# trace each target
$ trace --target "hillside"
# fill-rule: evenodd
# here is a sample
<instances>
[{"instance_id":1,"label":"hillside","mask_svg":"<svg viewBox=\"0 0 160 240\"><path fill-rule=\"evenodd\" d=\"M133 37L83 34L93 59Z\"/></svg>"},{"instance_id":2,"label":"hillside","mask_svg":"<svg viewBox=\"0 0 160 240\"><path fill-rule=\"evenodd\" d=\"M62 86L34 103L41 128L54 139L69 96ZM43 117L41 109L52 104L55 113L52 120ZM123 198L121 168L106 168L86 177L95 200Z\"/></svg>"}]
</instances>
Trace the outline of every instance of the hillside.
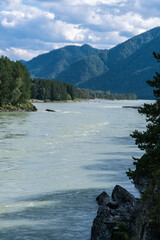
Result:
<instances>
[{"instance_id":1,"label":"hillside","mask_svg":"<svg viewBox=\"0 0 160 240\"><path fill-rule=\"evenodd\" d=\"M120 44L109 50L108 57L108 65L111 66L112 66L118 62L124 60L122 59L126 59L140 49L146 44L157 38L160 34L160 27L157 27L150 30L136 36Z\"/></svg>"},{"instance_id":2,"label":"hillside","mask_svg":"<svg viewBox=\"0 0 160 240\"><path fill-rule=\"evenodd\" d=\"M69 82L68 81L78 87L82 84L86 82L91 79L101 75L107 71L108 71L107 65L105 63L105 58L107 58L108 51L104 51L104 52L97 55L94 55L80 59L73 63L65 70L56 77L56 80L65 82Z\"/></svg>"},{"instance_id":3,"label":"hillside","mask_svg":"<svg viewBox=\"0 0 160 240\"><path fill-rule=\"evenodd\" d=\"M107 89L113 92L119 93L130 92L135 92L138 98L152 98L152 92L146 83L146 80L152 80L153 76L155 72L159 72L159 66L157 62L153 56L153 51L159 52L160 46L160 35L154 39L150 42L145 44L138 50L133 54L128 57L122 61L120 61L116 64L111 67L108 72L106 72L100 76L90 80L84 84L80 84L79 88L80 87L86 87L92 89L100 89L98 90Z\"/></svg>"},{"instance_id":4,"label":"hillside","mask_svg":"<svg viewBox=\"0 0 160 240\"><path fill-rule=\"evenodd\" d=\"M83 58L87 56L98 54L100 52L102 52L102 50L95 49L90 46L86 44L80 47L78 46L66 46L66 47L50 51L49 53L42 54L36 57L29 61L25 62L24 63L30 72L32 78L44 78L53 79L60 73L69 67L71 64L79 59Z\"/></svg>"},{"instance_id":5,"label":"hillside","mask_svg":"<svg viewBox=\"0 0 160 240\"><path fill-rule=\"evenodd\" d=\"M158 71L158 67L153 57L152 51L159 52L160 46L160 27L158 27L134 37L120 44L109 50L101 50L95 49L86 44L80 47L74 46L68 46L60 49L54 50L46 54L43 54L25 63L30 72L32 77L48 78L69 83L71 83L81 88L87 88L95 90L108 90L115 93L122 93L133 92L137 94L138 98L151 98L152 95L150 90L146 84L146 80L151 79L155 71Z\"/></svg>"},{"instance_id":6,"label":"hillside","mask_svg":"<svg viewBox=\"0 0 160 240\"><path fill-rule=\"evenodd\" d=\"M106 55L106 58L101 60L101 65L95 65L92 69L90 62L91 62L91 58L95 58L95 56L90 56L84 67L82 64L83 58L75 63L79 67L74 68L74 62L68 69L57 76L57 80L70 81L80 88L87 88L95 90L108 90L112 92L119 93L135 92L138 98L152 98L152 93L150 89L146 84L146 80L151 79L154 74L159 68L156 61L153 57L153 51L159 52L160 46L160 28L155 28L151 30L139 35L134 37L123 43L111 49L107 53L103 52L103 56ZM96 68L101 69L102 73L101 75L99 74L95 75L94 73ZM85 69L92 71L93 72L89 74ZM84 77L87 72L88 78ZM102 71L103 68L105 72ZM105 69L102 67L105 66ZM75 73L78 72L78 74Z\"/></svg>"}]
</instances>

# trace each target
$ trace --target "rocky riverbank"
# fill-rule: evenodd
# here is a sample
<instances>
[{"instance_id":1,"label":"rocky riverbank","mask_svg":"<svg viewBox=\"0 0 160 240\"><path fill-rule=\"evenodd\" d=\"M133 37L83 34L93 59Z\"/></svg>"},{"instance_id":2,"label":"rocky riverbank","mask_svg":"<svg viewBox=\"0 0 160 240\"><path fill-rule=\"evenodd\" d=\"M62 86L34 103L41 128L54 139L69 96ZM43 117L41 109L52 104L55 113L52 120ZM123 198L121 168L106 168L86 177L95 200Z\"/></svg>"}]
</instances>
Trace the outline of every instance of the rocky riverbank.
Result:
<instances>
[{"instance_id":1,"label":"rocky riverbank","mask_svg":"<svg viewBox=\"0 0 160 240\"><path fill-rule=\"evenodd\" d=\"M91 231L91 240L160 240L160 230L158 226L149 218L149 210L152 206L144 202L140 199L136 198L125 189L118 185L113 189L112 196L109 196L106 192L102 192L96 199L99 206L96 218L94 219Z\"/></svg>"},{"instance_id":2,"label":"rocky riverbank","mask_svg":"<svg viewBox=\"0 0 160 240\"><path fill-rule=\"evenodd\" d=\"M10 104L8 104L2 107L0 107L0 112L30 112L37 111L36 107L31 103L28 101L27 102L22 104L18 104L15 106L14 106Z\"/></svg>"}]
</instances>

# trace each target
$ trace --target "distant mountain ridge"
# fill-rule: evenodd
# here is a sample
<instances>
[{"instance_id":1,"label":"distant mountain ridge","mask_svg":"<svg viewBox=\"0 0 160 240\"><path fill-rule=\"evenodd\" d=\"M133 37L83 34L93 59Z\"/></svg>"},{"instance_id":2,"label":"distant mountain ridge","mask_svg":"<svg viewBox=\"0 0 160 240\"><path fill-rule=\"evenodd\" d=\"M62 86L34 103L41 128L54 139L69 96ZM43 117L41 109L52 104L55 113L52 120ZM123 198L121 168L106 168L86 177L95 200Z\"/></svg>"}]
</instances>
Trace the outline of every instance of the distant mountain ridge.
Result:
<instances>
[{"instance_id":1,"label":"distant mountain ridge","mask_svg":"<svg viewBox=\"0 0 160 240\"><path fill-rule=\"evenodd\" d=\"M65 82L72 83L76 86L82 88L87 88L95 90L108 90L115 93L125 93L129 92L136 93L139 98L152 98L152 91L146 83L146 80L152 79L155 72L159 70L159 65L153 57L153 51L160 52L160 26L143 33L138 35L120 44L109 50L98 50L86 44L80 47L78 46L67 46L38 56L29 61L24 63L30 72L32 77L47 78L54 79Z\"/></svg>"},{"instance_id":2,"label":"distant mountain ridge","mask_svg":"<svg viewBox=\"0 0 160 240\"><path fill-rule=\"evenodd\" d=\"M56 78L59 82L60 81L68 82L68 78L70 82L71 83L78 87L82 84L85 84L88 80L98 76L100 76L107 71L108 71L108 68L106 64L105 65L104 57L107 58L108 51L103 51L105 52L95 55L93 55L83 58L80 59L71 64L68 68L59 74Z\"/></svg>"},{"instance_id":3,"label":"distant mountain ridge","mask_svg":"<svg viewBox=\"0 0 160 240\"><path fill-rule=\"evenodd\" d=\"M128 57L118 62L110 67L109 70L104 73L100 76L94 78L85 82L85 86L87 88L95 89L95 87L101 90L106 88L112 92L122 93L127 92L133 92L137 94L138 98L152 98L152 89L146 84L146 80L152 80L156 72L160 72L160 63L157 63L156 59L154 59L153 55L153 51L160 52L160 35L151 41L145 44L135 52ZM83 88L84 84L81 84L80 87Z\"/></svg>"},{"instance_id":4,"label":"distant mountain ridge","mask_svg":"<svg viewBox=\"0 0 160 240\"><path fill-rule=\"evenodd\" d=\"M36 57L29 61L25 62L24 63L30 72L31 76L31 77L35 78L35 77L51 79L55 79L56 76L60 73L66 69L74 62L79 59L86 57L86 56L95 55L104 50L99 50L92 47L86 44L80 47L78 46L72 46L72 45L64 47L59 49L53 50L48 53L42 54Z\"/></svg>"},{"instance_id":5,"label":"distant mountain ridge","mask_svg":"<svg viewBox=\"0 0 160 240\"><path fill-rule=\"evenodd\" d=\"M123 59L125 59L130 56L146 44L150 42L160 35L160 27L157 27L150 30L138 35L133 37L126 41L116 46L109 50L108 59L109 64L114 64L122 60Z\"/></svg>"}]
</instances>

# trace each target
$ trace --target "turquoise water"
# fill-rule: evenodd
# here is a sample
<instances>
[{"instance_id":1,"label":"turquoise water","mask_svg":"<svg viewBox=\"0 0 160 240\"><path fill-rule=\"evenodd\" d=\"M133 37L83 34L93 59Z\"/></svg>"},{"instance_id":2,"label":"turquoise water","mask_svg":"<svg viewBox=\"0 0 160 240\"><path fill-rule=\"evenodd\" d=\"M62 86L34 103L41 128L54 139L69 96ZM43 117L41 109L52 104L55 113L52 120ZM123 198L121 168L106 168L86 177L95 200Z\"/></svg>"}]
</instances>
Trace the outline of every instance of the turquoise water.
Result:
<instances>
[{"instance_id":1,"label":"turquoise water","mask_svg":"<svg viewBox=\"0 0 160 240\"><path fill-rule=\"evenodd\" d=\"M44 240L48 239L61 240L70 240L75 239L80 240L89 239L91 226L97 210L97 205L95 200L96 196L104 190L110 193L115 184L119 184L138 197L138 193L125 174L129 167L132 167L132 156L140 156L140 153L134 144L134 140L130 137L130 133L135 129L143 130L145 125L145 121L144 117L137 113L137 109L130 109L122 108L123 105L141 105L143 101L95 101L93 102L63 103L37 103L38 112L28 113L0 113L0 124L1 128L0 135L0 204L0 239L9 240ZM55 113L45 111L47 108L56 110Z\"/></svg>"}]
</instances>

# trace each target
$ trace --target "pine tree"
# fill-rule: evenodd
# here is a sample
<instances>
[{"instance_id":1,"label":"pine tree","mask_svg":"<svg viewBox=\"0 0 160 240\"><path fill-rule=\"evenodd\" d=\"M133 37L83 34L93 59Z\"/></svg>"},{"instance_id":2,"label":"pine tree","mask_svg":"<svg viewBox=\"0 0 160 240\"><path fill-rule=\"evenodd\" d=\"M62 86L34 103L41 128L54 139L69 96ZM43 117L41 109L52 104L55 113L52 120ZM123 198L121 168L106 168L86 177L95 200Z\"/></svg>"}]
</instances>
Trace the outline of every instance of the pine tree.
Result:
<instances>
[{"instance_id":1,"label":"pine tree","mask_svg":"<svg viewBox=\"0 0 160 240\"><path fill-rule=\"evenodd\" d=\"M150 104L144 104L144 106L139 108L139 113L145 115L147 124L146 131L140 132L136 130L131 135L134 139L139 148L145 152L140 158L134 158L135 171L130 169L127 173L130 179L133 179L133 182L138 185L145 182L146 186L145 185L145 190L142 196L148 203L152 204L152 208L150 211L150 217L155 220L160 225L160 74L156 72L156 75L154 76L152 82L151 80L147 81L150 86L154 88L153 92L155 99L154 103ZM159 62L160 58L160 54L153 53L155 57Z\"/></svg>"},{"instance_id":2,"label":"pine tree","mask_svg":"<svg viewBox=\"0 0 160 240\"><path fill-rule=\"evenodd\" d=\"M156 172L160 169L160 74L156 73L152 82L150 79L147 83L154 88L153 92L156 99L154 103L150 104L144 104L144 106L139 108L139 113L142 114L146 115L146 120L148 124L146 127L146 131L143 132L135 131L130 135L135 139L135 143L137 144L140 149L144 151L144 154L139 158L134 158L133 157L136 168L135 170L131 170L127 173L129 177L133 179L135 183L139 181L141 178L145 177L149 180L153 180ZM154 52L154 56L158 59L160 59L160 55L156 55Z\"/></svg>"},{"instance_id":3,"label":"pine tree","mask_svg":"<svg viewBox=\"0 0 160 240\"><path fill-rule=\"evenodd\" d=\"M6 57L1 56L0 61L0 107L4 107L9 104L10 105L16 106L17 104L26 103L26 102L30 97L30 90L31 82L30 75L26 67L20 62L19 61L15 62L10 60Z\"/></svg>"}]
</instances>

